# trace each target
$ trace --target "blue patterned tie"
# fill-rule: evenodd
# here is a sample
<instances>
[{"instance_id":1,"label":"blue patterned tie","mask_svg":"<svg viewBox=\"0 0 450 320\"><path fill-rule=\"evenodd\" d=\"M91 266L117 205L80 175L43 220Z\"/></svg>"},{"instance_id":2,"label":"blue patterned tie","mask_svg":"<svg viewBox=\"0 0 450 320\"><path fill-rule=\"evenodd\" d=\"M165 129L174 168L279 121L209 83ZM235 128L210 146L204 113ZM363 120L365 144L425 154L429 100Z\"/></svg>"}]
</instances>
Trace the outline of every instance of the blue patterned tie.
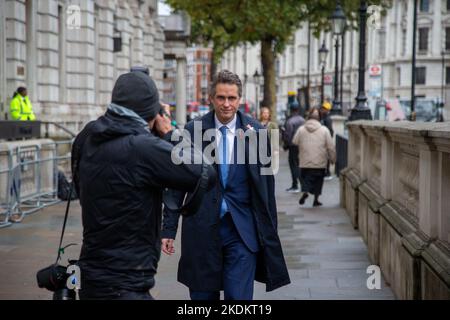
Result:
<instances>
[{"instance_id":1,"label":"blue patterned tie","mask_svg":"<svg viewBox=\"0 0 450 320\"><path fill-rule=\"evenodd\" d=\"M221 175L221 181L224 189L225 189L227 181L228 173L229 169L227 151L227 132L228 128L225 126L223 126L219 129L222 135L222 152L219 154L221 155L220 162L219 166ZM227 211L228 211L228 207L224 197L223 196L221 206L220 217L222 218Z\"/></svg>"}]
</instances>

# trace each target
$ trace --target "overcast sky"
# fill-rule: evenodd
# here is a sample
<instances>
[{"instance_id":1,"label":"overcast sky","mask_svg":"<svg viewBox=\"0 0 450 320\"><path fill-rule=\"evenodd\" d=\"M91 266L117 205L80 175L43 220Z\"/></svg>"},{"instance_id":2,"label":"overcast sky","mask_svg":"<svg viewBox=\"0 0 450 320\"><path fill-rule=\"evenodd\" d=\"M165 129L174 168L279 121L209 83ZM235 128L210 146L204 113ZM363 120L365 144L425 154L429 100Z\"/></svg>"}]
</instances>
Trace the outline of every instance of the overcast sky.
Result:
<instances>
[{"instance_id":1,"label":"overcast sky","mask_svg":"<svg viewBox=\"0 0 450 320\"><path fill-rule=\"evenodd\" d=\"M170 15L171 8L162 1L159 1L158 6L158 15Z\"/></svg>"}]
</instances>

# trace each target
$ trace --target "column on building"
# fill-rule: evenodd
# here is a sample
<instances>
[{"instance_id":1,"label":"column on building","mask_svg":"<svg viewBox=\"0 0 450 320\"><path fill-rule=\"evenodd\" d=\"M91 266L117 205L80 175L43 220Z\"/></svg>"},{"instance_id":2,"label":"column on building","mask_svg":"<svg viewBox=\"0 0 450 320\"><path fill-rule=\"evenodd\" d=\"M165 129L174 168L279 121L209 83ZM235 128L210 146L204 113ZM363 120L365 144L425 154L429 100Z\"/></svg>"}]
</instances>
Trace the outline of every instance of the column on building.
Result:
<instances>
[{"instance_id":1,"label":"column on building","mask_svg":"<svg viewBox=\"0 0 450 320\"><path fill-rule=\"evenodd\" d=\"M35 49L27 49L27 64L29 66L29 78L27 82L30 92L38 92L37 100L40 102L41 108L38 118L42 120L49 120L52 114L58 114L63 117L70 112L67 108L61 111L59 107L60 95L60 76L59 72L62 62L59 54L61 50L60 45L63 41L59 38L65 34L59 30L60 26L59 22L63 17L63 8L60 8L57 1L38 1L37 16L31 13L36 9L30 7L37 3L32 1L27 1L27 17L35 16L29 22L33 25L33 19L37 19L37 23L34 27L32 34L36 35L37 56L30 53ZM27 46L33 46L34 39L27 39ZM31 66L36 65L36 57L37 59L37 68Z\"/></svg>"},{"instance_id":2,"label":"column on building","mask_svg":"<svg viewBox=\"0 0 450 320\"><path fill-rule=\"evenodd\" d=\"M132 63L132 59L130 46L132 43L133 28L131 24L132 12L129 6L128 2L122 0L118 2L118 6L116 8L115 17L116 15L115 24L115 28L117 32L121 37L122 41L121 51L115 52L115 60L116 78L121 74L129 72Z\"/></svg>"},{"instance_id":3,"label":"column on building","mask_svg":"<svg viewBox=\"0 0 450 320\"><path fill-rule=\"evenodd\" d=\"M149 69L150 74L153 78L154 75L154 71L155 67L154 62L154 34L153 36L154 25L151 19L150 18L150 13L148 13L144 18L146 22L143 36L144 38L144 65L146 65Z\"/></svg>"},{"instance_id":4,"label":"column on building","mask_svg":"<svg viewBox=\"0 0 450 320\"><path fill-rule=\"evenodd\" d=\"M176 120L181 129L183 128L186 122L186 56L177 56L176 59L176 101Z\"/></svg>"},{"instance_id":5,"label":"column on building","mask_svg":"<svg viewBox=\"0 0 450 320\"><path fill-rule=\"evenodd\" d=\"M145 24L143 18L143 13L140 9L138 2L132 2L131 7L133 14L132 24L133 30L133 38L131 50L132 61L132 65L144 65L144 52L143 54L144 46L144 32Z\"/></svg>"},{"instance_id":6,"label":"column on building","mask_svg":"<svg viewBox=\"0 0 450 320\"><path fill-rule=\"evenodd\" d=\"M160 96L162 96L163 80L164 56L164 33L162 28L158 21L155 21L154 45L154 79L158 88L160 91Z\"/></svg>"},{"instance_id":7,"label":"column on building","mask_svg":"<svg viewBox=\"0 0 450 320\"><path fill-rule=\"evenodd\" d=\"M18 86L26 86L26 77L27 67L26 56L27 52L26 21L26 7L24 1L8 1L3 4L6 13L5 18L5 39L6 45L5 56L6 60L5 67L6 72L5 79L6 83L5 88L6 104L4 108L8 118L10 118L9 109L9 104L14 93Z\"/></svg>"},{"instance_id":8,"label":"column on building","mask_svg":"<svg viewBox=\"0 0 450 320\"><path fill-rule=\"evenodd\" d=\"M40 23L38 12L38 3L31 1L25 1L25 14L26 30L25 28L26 36L26 62L25 67L26 83L29 93L28 92L29 97L32 101L36 101L38 97L37 90L38 92L37 77L36 71L38 62L37 61L38 46L39 46L37 34L36 30L40 28L39 21ZM35 107L39 107L36 104Z\"/></svg>"},{"instance_id":9,"label":"column on building","mask_svg":"<svg viewBox=\"0 0 450 320\"><path fill-rule=\"evenodd\" d=\"M99 73L96 76L98 83L96 84L98 96L96 100L101 110L104 109L111 100L111 94L114 84L114 58L113 47L114 25L114 18L115 6L113 1L106 0L96 2L98 7L97 14L98 33L96 36L97 41L96 46L98 61L98 66L95 66Z\"/></svg>"},{"instance_id":10,"label":"column on building","mask_svg":"<svg viewBox=\"0 0 450 320\"><path fill-rule=\"evenodd\" d=\"M78 117L84 121L97 116L101 112L96 108L95 87L95 36L94 13L94 1L79 1L70 4L78 4L81 10L81 24L79 29L71 28L67 30L67 40L66 49L67 55L65 58L67 62L66 71L67 69L67 90L66 94L67 98L67 104L70 108L67 112L66 117L74 119Z\"/></svg>"},{"instance_id":11,"label":"column on building","mask_svg":"<svg viewBox=\"0 0 450 320\"><path fill-rule=\"evenodd\" d=\"M8 96L6 88L6 44L5 25L6 27L5 20L6 4L4 1L0 1L0 119L4 119L8 113L8 106L7 104Z\"/></svg>"}]
</instances>

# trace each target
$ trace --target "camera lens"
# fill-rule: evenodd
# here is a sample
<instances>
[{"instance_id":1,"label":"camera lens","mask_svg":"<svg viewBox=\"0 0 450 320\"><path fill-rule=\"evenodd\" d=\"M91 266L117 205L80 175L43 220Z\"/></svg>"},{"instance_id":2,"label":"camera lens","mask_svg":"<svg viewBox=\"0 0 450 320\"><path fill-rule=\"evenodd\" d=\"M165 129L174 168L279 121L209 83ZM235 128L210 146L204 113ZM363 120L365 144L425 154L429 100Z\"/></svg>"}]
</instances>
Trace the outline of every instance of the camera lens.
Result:
<instances>
[{"instance_id":1,"label":"camera lens","mask_svg":"<svg viewBox=\"0 0 450 320\"><path fill-rule=\"evenodd\" d=\"M66 288L64 288L54 292L53 296L53 300L76 300L76 294L74 290L70 290Z\"/></svg>"}]
</instances>

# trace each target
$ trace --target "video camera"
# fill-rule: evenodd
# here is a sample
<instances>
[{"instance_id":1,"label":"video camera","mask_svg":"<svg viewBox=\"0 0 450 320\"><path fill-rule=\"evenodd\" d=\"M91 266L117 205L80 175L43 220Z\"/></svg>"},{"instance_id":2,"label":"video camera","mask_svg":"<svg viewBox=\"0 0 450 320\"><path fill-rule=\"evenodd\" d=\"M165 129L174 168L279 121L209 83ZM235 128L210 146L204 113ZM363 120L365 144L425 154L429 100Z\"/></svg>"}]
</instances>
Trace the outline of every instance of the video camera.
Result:
<instances>
[{"instance_id":1,"label":"video camera","mask_svg":"<svg viewBox=\"0 0 450 320\"><path fill-rule=\"evenodd\" d=\"M46 289L53 292L53 300L76 300L76 294L75 289L79 283L79 273L76 272L78 266L76 266L76 260L69 260L69 265L66 267L55 263L45 268L38 271L36 275L37 279L38 287ZM71 272L75 269L75 273Z\"/></svg>"}]
</instances>

